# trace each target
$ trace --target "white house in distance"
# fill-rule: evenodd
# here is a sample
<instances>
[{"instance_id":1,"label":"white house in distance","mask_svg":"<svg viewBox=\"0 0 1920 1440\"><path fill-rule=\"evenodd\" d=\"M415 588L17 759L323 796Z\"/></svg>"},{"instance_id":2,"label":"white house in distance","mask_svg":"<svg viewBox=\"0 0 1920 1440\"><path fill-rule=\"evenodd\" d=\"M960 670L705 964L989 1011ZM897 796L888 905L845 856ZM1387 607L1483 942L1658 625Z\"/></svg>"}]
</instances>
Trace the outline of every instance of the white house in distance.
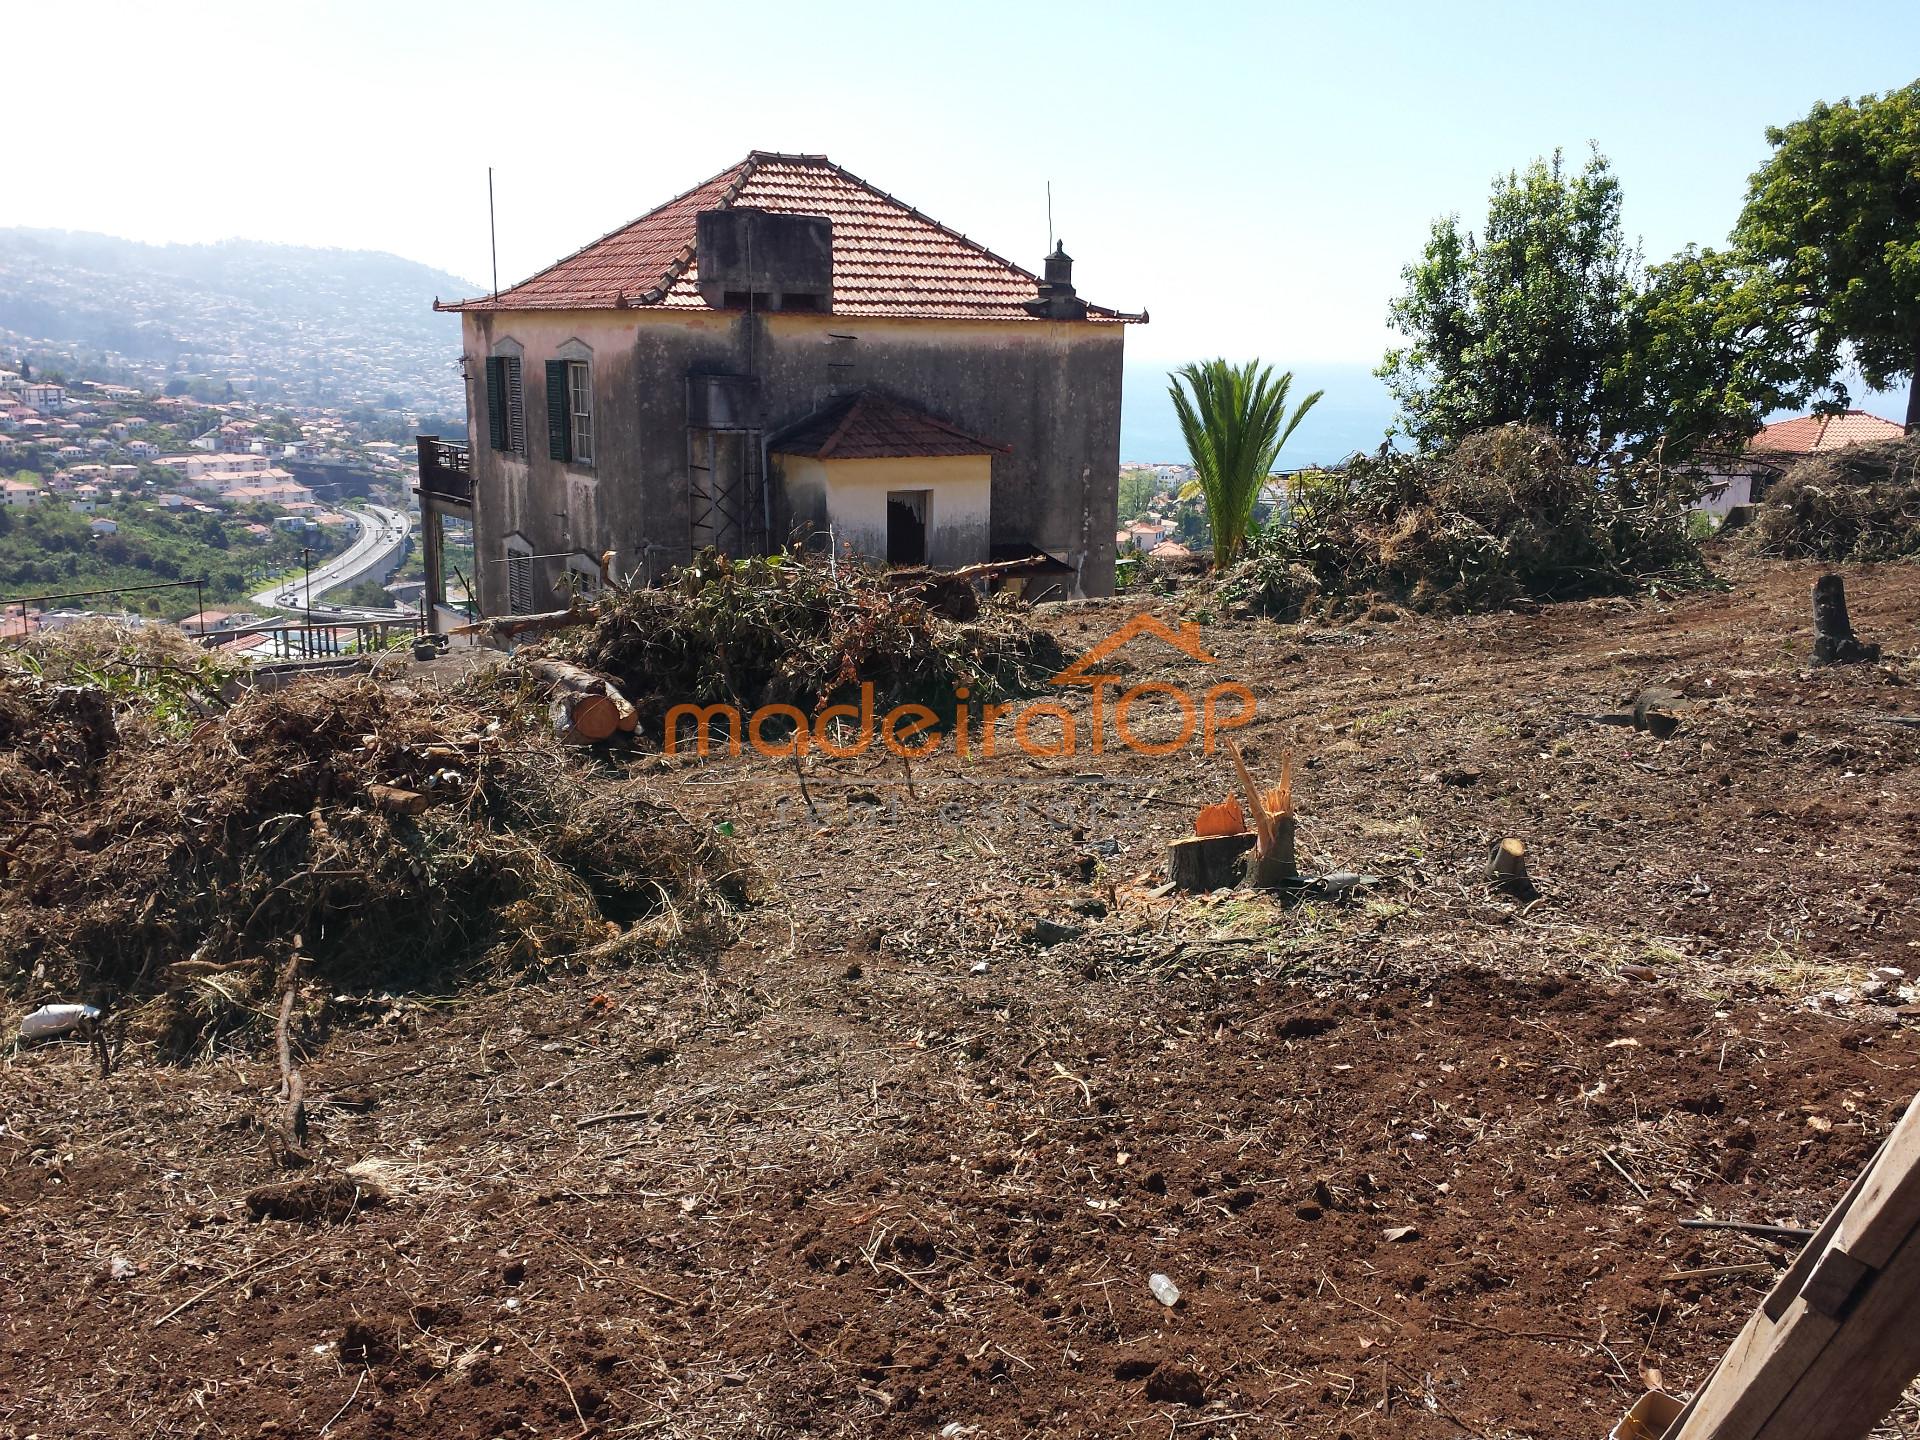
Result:
<instances>
[{"instance_id":1,"label":"white house in distance","mask_svg":"<svg viewBox=\"0 0 1920 1440\"><path fill-rule=\"evenodd\" d=\"M1807 455L1900 438L1905 434L1903 425L1863 411L1850 410L1837 414L1809 414L1765 426L1748 443L1742 456L1717 458L1708 471L1706 484L1696 510L1722 517L1732 508L1758 500L1768 483Z\"/></svg>"}]
</instances>

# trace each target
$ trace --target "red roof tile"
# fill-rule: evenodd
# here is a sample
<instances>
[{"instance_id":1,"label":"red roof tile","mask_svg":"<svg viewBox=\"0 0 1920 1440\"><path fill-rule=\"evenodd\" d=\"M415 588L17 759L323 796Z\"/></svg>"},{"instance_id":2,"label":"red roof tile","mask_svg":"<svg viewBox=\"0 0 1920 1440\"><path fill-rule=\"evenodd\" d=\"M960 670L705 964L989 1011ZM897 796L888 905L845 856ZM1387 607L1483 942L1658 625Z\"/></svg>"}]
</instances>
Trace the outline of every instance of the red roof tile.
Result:
<instances>
[{"instance_id":1,"label":"red roof tile","mask_svg":"<svg viewBox=\"0 0 1920 1440\"><path fill-rule=\"evenodd\" d=\"M976 438L916 407L872 391L862 391L834 401L782 433L769 447L773 452L829 460L1006 454L1010 447Z\"/></svg>"},{"instance_id":2,"label":"red roof tile","mask_svg":"<svg viewBox=\"0 0 1920 1440\"><path fill-rule=\"evenodd\" d=\"M1840 414L1804 416L1766 426L1749 441L1748 450L1785 454L1803 454L1839 449L1854 445L1901 438L1905 432L1901 424L1858 410L1850 410Z\"/></svg>"},{"instance_id":3,"label":"red roof tile","mask_svg":"<svg viewBox=\"0 0 1920 1440\"><path fill-rule=\"evenodd\" d=\"M1033 320L1023 306L1040 295L1037 276L938 223L820 156L755 151L745 160L498 295L440 304L445 310L524 310L622 308L707 310L696 284L695 221L700 211L745 206L776 213L826 216L833 225L833 313L844 316ZM1102 307L1088 306L1089 320L1143 320Z\"/></svg>"}]
</instances>

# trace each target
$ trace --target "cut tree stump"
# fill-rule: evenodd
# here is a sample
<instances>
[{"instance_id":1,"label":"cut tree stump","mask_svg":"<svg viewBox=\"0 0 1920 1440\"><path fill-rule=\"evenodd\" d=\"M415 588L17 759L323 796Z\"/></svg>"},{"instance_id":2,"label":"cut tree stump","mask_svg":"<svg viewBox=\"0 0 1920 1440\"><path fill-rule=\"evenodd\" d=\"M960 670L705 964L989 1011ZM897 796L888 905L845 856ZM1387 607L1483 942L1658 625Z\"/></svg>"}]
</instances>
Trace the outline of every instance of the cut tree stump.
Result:
<instances>
[{"instance_id":1,"label":"cut tree stump","mask_svg":"<svg viewBox=\"0 0 1920 1440\"><path fill-rule=\"evenodd\" d=\"M1245 872L1241 857L1253 849L1257 837L1251 832L1220 836L1188 836L1172 842L1168 851L1168 878L1175 886L1186 891L1207 892L1237 885Z\"/></svg>"},{"instance_id":2,"label":"cut tree stump","mask_svg":"<svg viewBox=\"0 0 1920 1440\"><path fill-rule=\"evenodd\" d=\"M1873 663L1880 658L1880 645L1859 641L1851 627L1842 576L1829 573L1816 580L1811 594L1815 629L1814 660L1816 664Z\"/></svg>"},{"instance_id":3,"label":"cut tree stump","mask_svg":"<svg viewBox=\"0 0 1920 1440\"><path fill-rule=\"evenodd\" d=\"M1502 891L1515 899L1530 900L1537 898L1539 892L1531 880L1527 864L1527 848L1522 840L1507 836L1492 847L1488 868L1488 878Z\"/></svg>"},{"instance_id":4,"label":"cut tree stump","mask_svg":"<svg viewBox=\"0 0 1920 1440\"><path fill-rule=\"evenodd\" d=\"M1296 863L1295 840L1295 819L1292 814L1273 817L1274 843L1265 854L1256 853L1247 865L1247 883L1255 889L1283 889L1298 886L1301 882Z\"/></svg>"}]
</instances>

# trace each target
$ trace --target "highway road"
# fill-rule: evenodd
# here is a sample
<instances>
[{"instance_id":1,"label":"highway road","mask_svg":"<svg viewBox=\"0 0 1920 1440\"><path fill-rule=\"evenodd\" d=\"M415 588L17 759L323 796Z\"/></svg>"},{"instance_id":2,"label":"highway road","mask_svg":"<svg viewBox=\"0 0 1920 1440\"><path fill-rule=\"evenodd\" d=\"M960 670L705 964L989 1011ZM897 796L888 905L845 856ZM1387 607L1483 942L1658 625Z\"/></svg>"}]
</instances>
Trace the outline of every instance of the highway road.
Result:
<instances>
[{"instance_id":1,"label":"highway road","mask_svg":"<svg viewBox=\"0 0 1920 1440\"><path fill-rule=\"evenodd\" d=\"M264 609L306 611L309 596L316 602L310 607L314 616L332 619L398 619L414 612L403 608L368 608L335 606L318 603L325 590L352 582L377 568L384 560L397 560L410 535L410 518L406 513L383 506L369 504L349 513L359 522L358 534L348 549L312 571L310 588L304 572L279 579L272 587L251 597L254 604Z\"/></svg>"}]
</instances>

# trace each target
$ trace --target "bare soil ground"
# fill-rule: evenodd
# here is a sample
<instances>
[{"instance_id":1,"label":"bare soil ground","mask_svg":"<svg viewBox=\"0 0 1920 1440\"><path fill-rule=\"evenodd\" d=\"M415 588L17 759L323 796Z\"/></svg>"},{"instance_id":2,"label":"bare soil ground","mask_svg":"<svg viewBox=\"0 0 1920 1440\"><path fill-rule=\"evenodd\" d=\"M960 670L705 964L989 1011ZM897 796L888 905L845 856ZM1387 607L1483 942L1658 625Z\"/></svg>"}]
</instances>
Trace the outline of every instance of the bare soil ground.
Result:
<instances>
[{"instance_id":1,"label":"bare soil ground","mask_svg":"<svg viewBox=\"0 0 1920 1440\"><path fill-rule=\"evenodd\" d=\"M1809 671L1808 567L1746 568L1725 593L1316 631L1237 621L1204 627L1212 665L1140 641L1129 680L1242 681L1260 696L1248 754L1266 776L1294 749L1303 863L1382 877L1353 904L1155 895L1165 845L1227 787L1219 756L1074 755L807 760L811 816L787 762L635 758L664 800L742 837L762 876L741 940L707 966L580 973L453 999L306 996L299 1025L319 1171L276 1170L266 1143L280 1077L272 1052L222 1051L189 1068L130 1061L102 1080L84 1046L38 1047L0 1062L0 1433L23 1435L1601 1436L1657 1370L1671 1389L1697 1384L1789 1255L1781 1245L1676 1227L1690 1215L1815 1225L1916 1090L1920 1050L1905 1007L1920 964L1915 851L1920 730L1886 720L1920 712L1920 571L1849 571L1856 627L1894 657L1881 666ZM1670 741L1586 719L1653 683L1691 700ZM1526 907L1488 893L1478 876L1491 840L1526 837L1543 897ZM1140 601L1064 608L1049 623L1080 652L1141 606ZM384 1198L324 1189L348 1165ZM250 1192L315 1179L302 1207ZM1156 1272L1180 1288L1171 1308L1148 1290ZM1139 712L1143 739L1178 728Z\"/></svg>"}]
</instances>

